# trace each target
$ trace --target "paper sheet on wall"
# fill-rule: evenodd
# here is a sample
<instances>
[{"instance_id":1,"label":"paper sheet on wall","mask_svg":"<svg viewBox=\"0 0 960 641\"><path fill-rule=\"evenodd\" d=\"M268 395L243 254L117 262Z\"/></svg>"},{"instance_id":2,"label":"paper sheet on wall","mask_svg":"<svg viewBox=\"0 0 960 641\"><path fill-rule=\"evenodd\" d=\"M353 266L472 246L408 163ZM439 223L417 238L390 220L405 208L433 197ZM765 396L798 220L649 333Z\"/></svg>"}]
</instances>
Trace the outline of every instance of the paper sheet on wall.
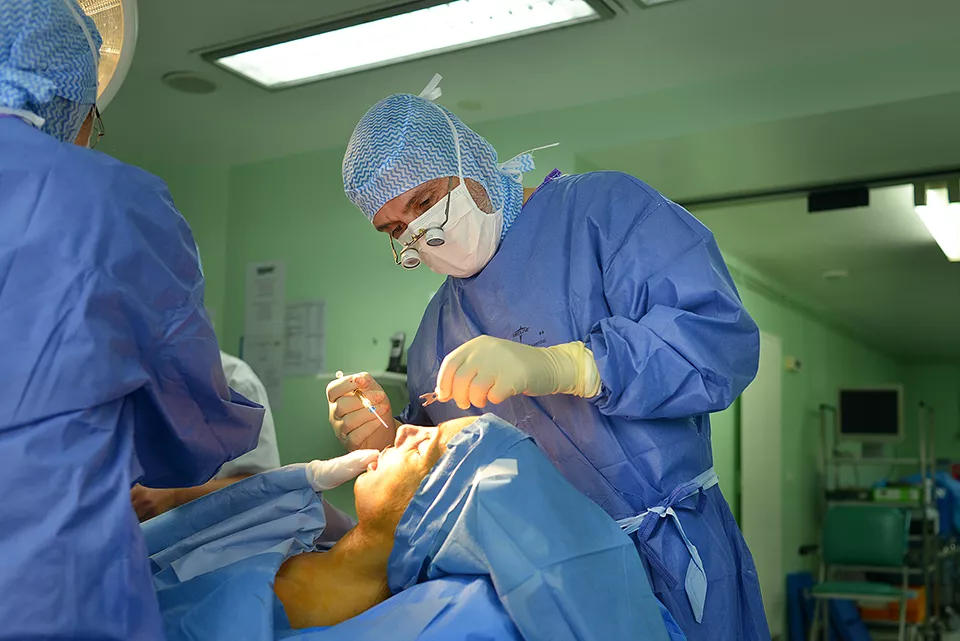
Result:
<instances>
[{"instance_id":1,"label":"paper sheet on wall","mask_svg":"<svg viewBox=\"0 0 960 641\"><path fill-rule=\"evenodd\" d=\"M248 264L246 278L244 335L248 337L284 336L285 288L285 266L283 262L274 261Z\"/></svg>"},{"instance_id":2,"label":"paper sheet on wall","mask_svg":"<svg viewBox=\"0 0 960 641\"><path fill-rule=\"evenodd\" d=\"M272 407L278 410L282 405L282 385L284 358L285 320L285 264L279 261L248 263L246 277L243 358L251 367L263 383Z\"/></svg>"},{"instance_id":3,"label":"paper sheet on wall","mask_svg":"<svg viewBox=\"0 0 960 641\"><path fill-rule=\"evenodd\" d=\"M286 325L284 371L285 376L315 376L325 370L325 331L324 302L319 300L288 303L286 307L285 318Z\"/></svg>"},{"instance_id":4,"label":"paper sheet on wall","mask_svg":"<svg viewBox=\"0 0 960 641\"><path fill-rule=\"evenodd\" d=\"M243 344L243 359L253 370L261 381L265 389L272 408L276 410L282 406L282 394L283 360L284 352L282 339L278 337L245 337Z\"/></svg>"}]
</instances>

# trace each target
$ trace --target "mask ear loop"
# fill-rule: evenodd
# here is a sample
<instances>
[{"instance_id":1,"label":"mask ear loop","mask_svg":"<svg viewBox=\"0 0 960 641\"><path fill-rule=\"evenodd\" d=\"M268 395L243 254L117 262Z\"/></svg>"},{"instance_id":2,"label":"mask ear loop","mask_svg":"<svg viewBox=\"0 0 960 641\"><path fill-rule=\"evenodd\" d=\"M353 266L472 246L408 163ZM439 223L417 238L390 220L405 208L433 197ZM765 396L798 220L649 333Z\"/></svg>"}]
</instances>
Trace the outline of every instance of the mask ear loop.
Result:
<instances>
[{"instance_id":1,"label":"mask ear loop","mask_svg":"<svg viewBox=\"0 0 960 641\"><path fill-rule=\"evenodd\" d=\"M441 74L434 74L431 80L418 96L432 103L440 112L446 120L452 132L457 154L458 172L458 177L461 184L465 184L462 167L462 159L458 132L452 120L444 109L435 103L436 99L442 96L442 91L439 85L442 79Z\"/></svg>"},{"instance_id":2,"label":"mask ear loop","mask_svg":"<svg viewBox=\"0 0 960 641\"><path fill-rule=\"evenodd\" d=\"M532 154L537 151L558 146L560 142L555 143L534 148L520 153L499 165L500 172L508 177L515 182L522 184L522 174L535 168Z\"/></svg>"},{"instance_id":3,"label":"mask ear loop","mask_svg":"<svg viewBox=\"0 0 960 641\"><path fill-rule=\"evenodd\" d=\"M553 143L545 145L526 150L515 156L516 157L534 153L534 152L542 150L559 146L562 143L558 142Z\"/></svg>"},{"instance_id":4,"label":"mask ear loop","mask_svg":"<svg viewBox=\"0 0 960 641\"><path fill-rule=\"evenodd\" d=\"M452 120L446 112L439 105L435 105L447 121L452 133L457 154L458 172L458 177L461 184L465 185L464 177L463 173L461 152L458 132Z\"/></svg>"},{"instance_id":5,"label":"mask ear loop","mask_svg":"<svg viewBox=\"0 0 960 641\"><path fill-rule=\"evenodd\" d=\"M463 173L461 151L458 132L447 112L434 102L443 94L439 85L442 79L441 74L435 74L418 96L433 103L447 121L453 135L457 153L458 171L458 177L461 184L465 184ZM532 154L537 151L560 146L559 141L551 144L540 146L521 152L509 160L499 165L500 172L507 175L516 182L521 182L523 173L532 169Z\"/></svg>"}]
</instances>

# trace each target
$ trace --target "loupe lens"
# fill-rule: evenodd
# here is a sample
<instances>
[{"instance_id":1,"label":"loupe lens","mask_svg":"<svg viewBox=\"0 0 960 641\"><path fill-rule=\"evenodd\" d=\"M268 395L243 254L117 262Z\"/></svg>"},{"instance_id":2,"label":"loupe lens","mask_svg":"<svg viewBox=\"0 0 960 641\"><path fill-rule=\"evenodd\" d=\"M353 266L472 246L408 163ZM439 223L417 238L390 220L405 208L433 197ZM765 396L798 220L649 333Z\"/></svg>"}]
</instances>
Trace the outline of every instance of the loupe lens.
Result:
<instances>
[{"instance_id":1,"label":"loupe lens","mask_svg":"<svg viewBox=\"0 0 960 641\"><path fill-rule=\"evenodd\" d=\"M400 255L400 261L402 266L407 269L413 269L419 266L421 261L419 255L419 251L415 248L410 247L403 249Z\"/></svg>"},{"instance_id":2,"label":"loupe lens","mask_svg":"<svg viewBox=\"0 0 960 641\"><path fill-rule=\"evenodd\" d=\"M442 246L445 242L444 233L441 228L433 228L426 231L424 237L424 242L431 247L437 247Z\"/></svg>"}]
</instances>

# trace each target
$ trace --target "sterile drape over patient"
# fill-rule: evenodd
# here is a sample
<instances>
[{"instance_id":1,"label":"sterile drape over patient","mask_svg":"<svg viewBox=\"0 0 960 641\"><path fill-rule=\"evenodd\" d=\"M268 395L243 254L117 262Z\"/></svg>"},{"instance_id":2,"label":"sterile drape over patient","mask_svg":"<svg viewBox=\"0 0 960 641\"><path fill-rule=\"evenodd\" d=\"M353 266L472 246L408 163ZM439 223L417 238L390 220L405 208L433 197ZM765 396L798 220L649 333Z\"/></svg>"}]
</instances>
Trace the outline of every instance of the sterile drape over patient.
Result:
<instances>
[{"instance_id":1,"label":"sterile drape over patient","mask_svg":"<svg viewBox=\"0 0 960 641\"><path fill-rule=\"evenodd\" d=\"M72 143L96 96L96 62L88 36L100 41L90 21L83 21L75 0L0 0L0 352L3 362L0 372L0 579L0 639L48 638L159 639L162 633L145 547L128 492L137 480L155 487L195 485L208 480L224 462L256 446L262 410L227 388L213 330L203 306L204 283L192 234L159 178Z\"/></svg>"},{"instance_id":2,"label":"sterile drape over patient","mask_svg":"<svg viewBox=\"0 0 960 641\"><path fill-rule=\"evenodd\" d=\"M330 628L291 630L270 586L284 558L308 550L326 522L319 498L310 486L304 466L293 466L247 479L144 524L169 639L285 638L322 639L554 639L677 639L675 625L666 613L671 635L630 540L602 511L568 485L527 436L493 416L485 416L457 434L402 516L388 567L390 589L400 593L357 617Z\"/></svg>"}]
</instances>

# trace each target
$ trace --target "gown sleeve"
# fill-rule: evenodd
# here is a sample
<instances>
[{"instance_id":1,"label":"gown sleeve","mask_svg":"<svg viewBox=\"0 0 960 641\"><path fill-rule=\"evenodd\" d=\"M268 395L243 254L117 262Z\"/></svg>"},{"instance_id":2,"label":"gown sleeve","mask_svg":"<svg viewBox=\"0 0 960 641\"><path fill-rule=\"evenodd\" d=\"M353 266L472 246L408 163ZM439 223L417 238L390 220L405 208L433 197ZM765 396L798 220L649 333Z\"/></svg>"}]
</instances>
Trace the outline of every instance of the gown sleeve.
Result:
<instances>
[{"instance_id":1,"label":"gown sleeve","mask_svg":"<svg viewBox=\"0 0 960 641\"><path fill-rule=\"evenodd\" d=\"M602 413L636 419L672 419L719 411L729 406L756 375L759 356L759 330L745 309L711 232L681 207L665 199L636 199L643 204L621 245L608 256L601 256L603 291L612 315L597 322L583 342L593 351L602 382L601 392L592 400Z\"/></svg>"},{"instance_id":2,"label":"gown sleeve","mask_svg":"<svg viewBox=\"0 0 960 641\"><path fill-rule=\"evenodd\" d=\"M164 182L133 167L117 168L112 181L114 216L117 229L109 234L110 244L99 266L116 289L122 320L117 318L111 333L120 334L139 358L125 360L128 367L139 369L146 381L134 394L134 441L143 484L152 487L178 487L198 485L210 479L224 462L234 459L256 447L264 410L228 387L221 362L218 343L204 305L205 282L200 267L197 247L188 224L176 209Z\"/></svg>"},{"instance_id":3,"label":"gown sleeve","mask_svg":"<svg viewBox=\"0 0 960 641\"><path fill-rule=\"evenodd\" d=\"M265 387L250 367L245 362L237 362L227 376L227 382L233 391L238 392L248 399L264 408L264 415L257 445L254 449L224 464L214 478L223 479L243 474L257 474L281 467L274 421Z\"/></svg>"},{"instance_id":4,"label":"gown sleeve","mask_svg":"<svg viewBox=\"0 0 960 641\"><path fill-rule=\"evenodd\" d=\"M413 391L411 388L411 398L410 402L396 418L402 424L425 426L430 426L434 425L433 419L431 419L420 401L418 397L413 396Z\"/></svg>"}]
</instances>

